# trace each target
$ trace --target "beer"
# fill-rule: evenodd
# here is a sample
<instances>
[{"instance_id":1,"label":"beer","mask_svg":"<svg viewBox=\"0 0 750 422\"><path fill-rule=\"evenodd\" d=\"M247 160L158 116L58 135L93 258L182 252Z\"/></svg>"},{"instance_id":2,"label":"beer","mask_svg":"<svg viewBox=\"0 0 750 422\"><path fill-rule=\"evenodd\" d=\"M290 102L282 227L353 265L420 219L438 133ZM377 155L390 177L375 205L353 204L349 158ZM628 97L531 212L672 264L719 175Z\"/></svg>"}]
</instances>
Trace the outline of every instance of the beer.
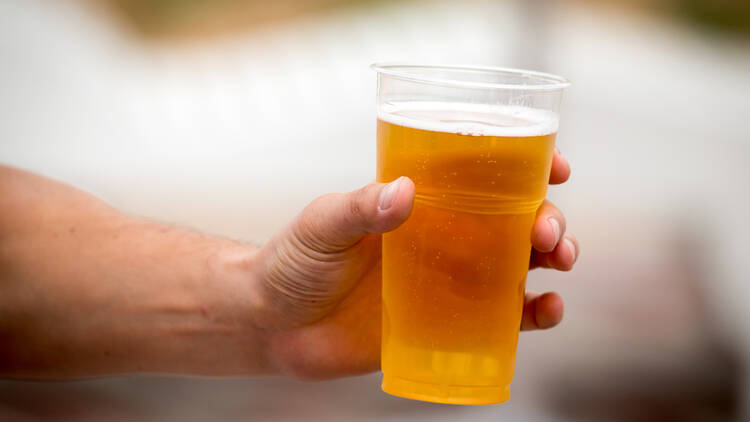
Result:
<instances>
[{"instance_id":1,"label":"beer","mask_svg":"<svg viewBox=\"0 0 750 422\"><path fill-rule=\"evenodd\" d=\"M524 299L525 282L531 250L530 235L536 212L545 197L557 127L557 114L515 106L429 102L406 102L383 105L379 112L377 126L377 178L379 182L389 182L406 175L416 184L416 195L412 215L401 227L383 236L383 333L382 348L383 390L395 395L438 402L466 404L496 403L508 400Z\"/></svg>"}]
</instances>

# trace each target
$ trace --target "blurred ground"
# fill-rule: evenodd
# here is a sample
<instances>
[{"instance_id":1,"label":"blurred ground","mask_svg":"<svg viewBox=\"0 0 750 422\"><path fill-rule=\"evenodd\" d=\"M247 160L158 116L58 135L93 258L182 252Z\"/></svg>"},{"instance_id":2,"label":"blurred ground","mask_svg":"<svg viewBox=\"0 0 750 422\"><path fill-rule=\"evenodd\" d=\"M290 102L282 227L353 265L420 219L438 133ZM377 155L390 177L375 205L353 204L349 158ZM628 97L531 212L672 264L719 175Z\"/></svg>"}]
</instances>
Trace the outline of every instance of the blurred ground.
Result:
<instances>
[{"instance_id":1,"label":"blurred ground","mask_svg":"<svg viewBox=\"0 0 750 422\"><path fill-rule=\"evenodd\" d=\"M88 190L129 212L261 243L314 197L325 192L353 190L374 177L374 75L366 66L380 60L472 63L533 68L564 75L575 83L565 96L558 145L573 164L572 181L550 190L550 197L562 208L582 246L582 257L573 273L534 272L528 277L531 290L560 290L567 304L565 322L553 331L522 334L511 403L497 406L459 407L432 405L389 397L379 391L379 374L324 383L303 383L281 379L227 380L143 376L69 383L0 382L0 420L507 420L552 421L745 420L750 417L748 371L750 348L747 271L743 264L749 251L747 182L750 178L750 43L718 33L698 31L646 15L572 2L419 1L360 5L289 19L275 26L197 44L148 44L107 20L96 7L70 2L0 0L0 161L52 176Z\"/></svg>"}]
</instances>

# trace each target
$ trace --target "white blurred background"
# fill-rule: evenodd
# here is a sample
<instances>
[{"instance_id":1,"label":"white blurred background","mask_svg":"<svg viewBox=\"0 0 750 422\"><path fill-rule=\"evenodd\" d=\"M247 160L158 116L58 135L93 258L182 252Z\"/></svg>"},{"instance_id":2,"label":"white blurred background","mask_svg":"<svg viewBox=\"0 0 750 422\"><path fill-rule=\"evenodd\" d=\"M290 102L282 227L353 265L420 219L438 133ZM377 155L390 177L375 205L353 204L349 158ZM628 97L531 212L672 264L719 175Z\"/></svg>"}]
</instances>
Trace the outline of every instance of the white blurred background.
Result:
<instances>
[{"instance_id":1,"label":"white blurred background","mask_svg":"<svg viewBox=\"0 0 750 422\"><path fill-rule=\"evenodd\" d=\"M283 0L275 8L262 2L188 0L88 1L0 0L0 161L53 177L94 193L127 212L261 244L312 199L325 192L353 190L375 178L375 75L367 68L371 62L402 60L435 63L468 63L529 68L563 75L574 82L564 97L558 145L571 162L574 174L568 183L550 189L550 198L563 209L583 248L579 263L571 274L536 270L528 276L531 290L557 289L566 300L566 320L555 330L522 334L511 402L495 406L466 407L435 405L390 397L379 391L380 374L322 383L304 383L279 378L219 380L147 376L64 383L0 382L0 420L281 420L354 420L701 421L750 419L750 311L746 306L750 241L748 183L750 176L750 7L725 1L725 16L711 11L709 0L647 2L427 0L400 1L319 1Z\"/></svg>"}]
</instances>

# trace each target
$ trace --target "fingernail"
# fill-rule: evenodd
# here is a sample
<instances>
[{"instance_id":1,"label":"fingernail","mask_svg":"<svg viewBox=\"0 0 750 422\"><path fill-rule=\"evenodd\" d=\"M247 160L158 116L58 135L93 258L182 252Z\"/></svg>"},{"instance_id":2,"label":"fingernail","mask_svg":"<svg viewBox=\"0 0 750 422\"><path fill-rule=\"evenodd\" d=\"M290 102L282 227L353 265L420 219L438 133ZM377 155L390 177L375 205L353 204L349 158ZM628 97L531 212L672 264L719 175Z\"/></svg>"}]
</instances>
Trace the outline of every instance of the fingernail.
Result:
<instances>
[{"instance_id":1,"label":"fingernail","mask_svg":"<svg viewBox=\"0 0 750 422\"><path fill-rule=\"evenodd\" d=\"M561 233L560 232L560 225L558 221L554 218L551 217L547 219L553 229L555 240L555 245L559 242Z\"/></svg>"},{"instance_id":2,"label":"fingernail","mask_svg":"<svg viewBox=\"0 0 750 422\"><path fill-rule=\"evenodd\" d=\"M554 149L555 153L558 155L562 155L558 147L555 146Z\"/></svg>"},{"instance_id":3,"label":"fingernail","mask_svg":"<svg viewBox=\"0 0 750 422\"><path fill-rule=\"evenodd\" d=\"M574 261L576 260L577 256L576 248L574 243L569 239L565 237L564 242L568 248L572 256Z\"/></svg>"},{"instance_id":4,"label":"fingernail","mask_svg":"<svg viewBox=\"0 0 750 422\"><path fill-rule=\"evenodd\" d=\"M402 181L403 177L399 177L399 178L385 186L381 192L379 199L378 208L382 211L389 209L393 204L396 198L400 185Z\"/></svg>"}]
</instances>

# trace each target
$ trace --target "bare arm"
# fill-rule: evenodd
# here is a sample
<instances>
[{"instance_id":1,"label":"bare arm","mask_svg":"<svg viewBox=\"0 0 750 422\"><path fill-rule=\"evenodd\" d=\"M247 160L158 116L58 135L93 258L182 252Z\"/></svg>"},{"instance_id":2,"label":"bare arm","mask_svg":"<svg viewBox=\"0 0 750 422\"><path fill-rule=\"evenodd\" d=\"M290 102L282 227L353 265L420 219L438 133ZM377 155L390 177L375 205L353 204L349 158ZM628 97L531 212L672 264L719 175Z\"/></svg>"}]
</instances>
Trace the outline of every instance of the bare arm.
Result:
<instances>
[{"instance_id":1,"label":"bare arm","mask_svg":"<svg viewBox=\"0 0 750 422\"><path fill-rule=\"evenodd\" d=\"M0 370L0 376L32 378L70 377L137 372L187 373L213 375L270 374L271 368L264 354L263 340L253 324L253 281L249 271L255 252L251 247L227 240L124 216L94 197L60 183L12 168L0 167Z\"/></svg>"}]
</instances>

